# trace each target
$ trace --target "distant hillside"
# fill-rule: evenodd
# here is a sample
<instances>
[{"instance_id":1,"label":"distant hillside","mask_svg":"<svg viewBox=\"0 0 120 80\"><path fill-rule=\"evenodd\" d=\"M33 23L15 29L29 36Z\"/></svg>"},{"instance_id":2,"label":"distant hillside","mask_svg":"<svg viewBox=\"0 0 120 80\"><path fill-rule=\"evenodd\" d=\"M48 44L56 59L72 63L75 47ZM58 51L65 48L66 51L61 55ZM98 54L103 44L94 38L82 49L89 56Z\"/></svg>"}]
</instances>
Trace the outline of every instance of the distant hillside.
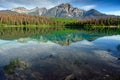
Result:
<instances>
[{"instance_id":1,"label":"distant hillside","mask_svg":"<svg viewBox=\"0 0 120 80\"><path fill-rule=\"evenodd\" d=\"M9 10L1 10L0 13L3 14L7 13L8 14L19 14L17 12Z\"/></svg>"}]
</instances>

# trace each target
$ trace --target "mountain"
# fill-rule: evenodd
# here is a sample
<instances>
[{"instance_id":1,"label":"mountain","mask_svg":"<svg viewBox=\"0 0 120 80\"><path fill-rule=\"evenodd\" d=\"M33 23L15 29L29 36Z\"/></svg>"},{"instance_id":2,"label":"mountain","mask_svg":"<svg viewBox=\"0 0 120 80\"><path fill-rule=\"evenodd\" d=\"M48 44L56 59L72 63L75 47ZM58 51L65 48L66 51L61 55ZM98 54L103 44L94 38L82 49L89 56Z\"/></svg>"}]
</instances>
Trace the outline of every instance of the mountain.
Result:
<instances>
[{"instance_id":1,"label":"mountain","mask_svg":"<svg viewBox=\"0 0 120 80\"><path fill-rule=\"evenodd\" d=\"M31 9L30 10L23 7L16 7L18 8L14 8L10 10L18 13L20 13L27 14L40 16L46 13L47 11L47 9L45 8L38 8L38 7Z\"/></svg>"},{"instance_id":2,"label":"mountain","mask_svg":"<svg viewBox=\"0 0 120 80\"><path fill-rule=\"evenodd\" d=\"M7 14L5 13L10 14L17 14L19 13L9 10L2 10L1 9L0 14Z\"/></svg>"},{"instance_id":3,"label":"mountain","mask_svg":"<svg viewBox=\"0 0 120 80\"><path fill-rule=\"evenodd\" d=\"M28 14L32 15L36 15L40 16L44 15L47 11L47 9L45 8L40 8L36 7L36 8L29 10Z\"/></svg>"},{"instance_id":4,"label":"mountain","mask_svg":"<svg viewBox=\"0 0 120 80\"><path fill-rule=\"evenodd\" d=\"M69 4L67 2L66 4L62 4L58 6L52 8L48 10L46 14L44 15L51 17L57 17L70 18L81 18L79 17L83 16L84 12L84 10L81 10L77 8L75 8Z\"/></svg>"},{"instance_id":5,"label":"mountain","mask_svg":"<svg viewBox=\"0 0 120 80\"><path fill-rule=\"evenodd\" d=\"M87 11L77 8L74 7L68 3L65 4L61 4L52 8L47 10L46 14L44 14L45 16L54 17L68 18L79 19L83 19L98 18L102 18L113 17L117 17L113 15L107 15L98 11L94 9L92 9Z\"/></svg>"},{"instance_id":6,"label":"mountain","mask_svg":"<svg viewBox=\"0 0 120 80\"><path fill-rule=\"evenodd\" d=\"M18 8L14 8L10 10L18 13L26 13L27 14L29 10L23 7L16 7Z\"/></svg>"},{"instance_id":7,"label":"mountain","mask_svg":"<svg viewBox=\"0 0 120 80\"><path fill-rule=\"evenodd\" d=\"M86 11L83 16L82 18L84 19L91 18L96 18L107 17L107 15L100 12L94 9L92 9L87 11Z\"/></svg>"},{"instance_id":8,"label":"mountain","mask_svg":"<svg viewBox=\"0 0 120 80\"><path fill-rule=\"evenodd\" d=\"M52 8L48 9L44 8L38 8L38 7L31 9L27 9L23 7L18 7L7 11L7 13L15 13L26 14L40 16L56 17L62 18L66 18L79 19L85 19L96 18L100 18L104 17L102 18L109 17L117 17L113 15L107 15L100 12L94 9L89 10L87 11L77 8L74 7L68 3L65 4L61 4Z\"/></svg>"}]
</instances>

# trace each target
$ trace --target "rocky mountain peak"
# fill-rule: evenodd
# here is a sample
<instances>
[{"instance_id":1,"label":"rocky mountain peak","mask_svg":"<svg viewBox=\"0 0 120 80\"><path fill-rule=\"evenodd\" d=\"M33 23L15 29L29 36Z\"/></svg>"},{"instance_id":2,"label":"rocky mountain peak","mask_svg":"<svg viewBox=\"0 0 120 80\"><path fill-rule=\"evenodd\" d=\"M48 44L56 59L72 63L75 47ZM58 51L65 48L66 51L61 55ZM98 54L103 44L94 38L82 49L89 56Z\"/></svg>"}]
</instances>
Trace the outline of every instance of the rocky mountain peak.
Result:
<instances>
[{"instance_id":1,"label":"rocky mountain peak","mask_svg":"<svg viewBox=\"0 0 120 80\"><path fill-rule=\"evenodd\" d=\"M61 4L58 6L56 7L63 8L69 8L73 6L68 3L65 4Z\"/></svg>"},{"instance_id":2,"label":"rocky mountain peak","mask_svg":"<svg viewBox=\"0 0 120 80\"><path fill-rule=\"evenodd\" d=\"M28 10L24 7L18 7L16 8L13 9L25 10Z\"/></svg>"},{"instance_id":3,"label":"rocky mountain peak","mask_svg":"<svg viewBox=\"0 0 120 80\"><path fill-rule=\"evenodd\" d=\"M81 16L82 16L84 11L77 8L74 8L71 4L67 3L63 4L61 4L48 10L46 14L48 16L52 17L56 17L69 18L77 18Z\"/></svg>"},{"instance_id":4,"label":"rocky mountain peak","mask_svg":"<svg viewBox=\"0 0 120 80\"><path fill-rule=\"evenodd\" d=\"M68 3L63 4L64 7L71 7L72 5Z\"/></svg>"},{"instance_id":5,"label":"rocky mountain peak","mask_svg":"<svg viewBox=\"0 0 120 80\"><path fill-rule=\"evenodd\" d=\"M39 7L36 7L30 10L29 11L29 12L33 12L39 10Z\"/></svg>"},{"instance_id":6,"label":"rocky mountain peak","mask_svg":"<svg viewBox=\"0 0 120 80\"><path fill-rule=\"evenodd\" d=\"M16 7L18 8L14 8L10 11L14 11L20 13L27 13L28 9L27 9L23 7Z\"/></svg>"},{"instance_id":7,"label":"rocky mountain peak","mask_svg":"<svg viewBox=\"0 0 120 80\"><path fill-rule=\"evenodd\" d=\"M90 15L99 16L104 15L98 11L94 9L91 9L85 13L88 15Z\"/></svg>"},{"instance_id":8,"label":"rocky mountain peak","mask_svg":"<svg viewBox=\"0 0 120 80\"><path fill-rule=\"evenodd\" d=\"M45 8L41 8L35 7L37 8L34 8L30 10L29 9L29 14L33 15L37 15L41 16L45 14L47 11L47 9Z\"/></svg>"},{"instance_id":9,"label":"rocky mountain peak","mask_svg":"<svg viewBox=\"0 0 120 80\"><path fill-rule=\"evenodd\" d=\"M100 12L94 9L91 9L87 12L99 13L100 13Z\"/></svg>"},{"instance_id":10,"label":"rocky mountain peak","mask_svg":"<svg viewBox=\"0 0 120 80\"><path fill-rule=\"evenodd\" d=\"M20 10L24 11L28 10L24 7L18 7L16 8L11 9L14 10Z\"/></svg>"},{"instance_id":11,"label":"rocky mountain peak","mask_svg":"<svg viewBox=\"0 0 120 80\"><path fill-rule=\"evenodd\" d=\"M39 8L37 7L29 10L23 7L18 7L11 10L12 11L19 13L24 13L32 15L42 16L55 17L68 18L81 19L92 18L96 18L108 16L104 14L94 9L93 9L86 11L75 7L68 3L63 3L65 4L61 4L52 8L48 9L44 8Z\"/></svg>"}]
</instances>

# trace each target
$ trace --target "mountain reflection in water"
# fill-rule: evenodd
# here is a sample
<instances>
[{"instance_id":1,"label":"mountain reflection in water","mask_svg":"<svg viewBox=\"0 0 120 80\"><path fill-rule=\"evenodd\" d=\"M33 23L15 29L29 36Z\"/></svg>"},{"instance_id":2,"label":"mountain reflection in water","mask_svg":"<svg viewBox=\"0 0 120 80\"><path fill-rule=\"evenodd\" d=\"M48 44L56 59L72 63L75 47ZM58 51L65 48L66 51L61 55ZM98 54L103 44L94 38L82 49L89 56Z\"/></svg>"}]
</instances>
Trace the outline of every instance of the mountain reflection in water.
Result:
<instances>
[{"instance_id":1,"label":"mountain reflection in water","mask_svg":"<svg viewBox=\"0 0 120 80\"><path fill-rule=\"evenodd\" d=\"M17 58L19 58L23 60L28 62L31 65L29 69L24 71L27 73L23 72L26 77L25 80L32 80L32 79L37 80L69 80L67 79L69 76L73 76L77 80L83 79L81 80L102 80L116 80L120 79L120 77L117 75L120 75L120 62L118 59L120 56L120 49L119 51L117 47L120 45L120 35L115 35L113 36L108 36L99 38L93 41L83 40L76 42L70 43L69 45L65 46L49 41L39 41L37 37L37 39L29 38L24 38L12 41L0 40L0 67L2 67L7 64L9 63L10 59ZM37 78L32 78L30 79L30 74L29 77L27 72L33 72L33 73L36 77ZM37 74L41 75L38 77L35 75L39 75Z\"/></svg>"}]
</instances>

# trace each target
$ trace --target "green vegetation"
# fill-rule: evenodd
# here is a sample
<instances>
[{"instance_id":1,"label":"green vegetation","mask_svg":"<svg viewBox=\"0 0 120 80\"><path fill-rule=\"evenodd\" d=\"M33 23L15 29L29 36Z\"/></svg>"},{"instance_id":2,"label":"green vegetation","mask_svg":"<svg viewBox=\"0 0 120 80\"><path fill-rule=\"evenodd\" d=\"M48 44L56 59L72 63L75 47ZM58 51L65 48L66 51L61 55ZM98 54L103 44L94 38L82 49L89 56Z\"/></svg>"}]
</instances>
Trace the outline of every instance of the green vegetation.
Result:
<instances>
[{"instance_id":1,"label":"green vegetation","mask_svg":"<svg viewBox=\"0 0 120 80\"><path fill-rule=\"evenodd\" d=\"M36 35L44 35L52 32L52 34L61 33L67 33L75 31L81 31L94 32L98 33L113 34L120 34L120 18L103 18L97 19L81 20L70 19L62 18L51 18L38 16L34 16L22 14L0 14L0 38L3 39L15 39L15 38L31 36Z\"/></svg>"},{"instance_id":2,"label":"green vegetation","mask_svg":"<svg viewBox=\"0 0 120 80\"><path fill-rule=\"evenodd\" d=\"M28 15L22 14L0 14L0 27L24 27L25 26L34 27L38 26L41 27L45 26L44 27L52 26L50 27L57 26L63 26L68 23L72 22L76 22L78 20L71 19L57 18L52 18L37 16Z\"/></svg>"},{"instance_id":3,"label":"green vegetation","mask_svg":"<svg viewBox=\"0 0 120 80\"><path fill-rule=\"evenodd\" d=\"M79 30L77 29L81 30L90 31L98 33L114 34L120 34L120 18L102 18L100 19L96 19L84 20L73 23L66 24L67 27L66 28L72 29L76 29Z\"/></svg>"},{"instance_id":4,"label":"green vegetation","mask_svg":"<svg viewBox=\"0 0 120 80\"><path fill-rule=\"evenodd\" d=\"M68 29L63 29L56 31L56 30L49 33L52 34L64 34L76 32L80 32L78 30Z\"/></svg>"},{"instance_id":5,"label":"green vegetation","mask_svg":"<svg viewBox=\"0 0 120 80\"><path fill-rule=\"evenodd\" d=\"M14 39L22 37L25 37L30 36L28 37L35 35L42 35L40 34L44 35L53 31L57 31L61 29L57 27L0 27L0 38L3 39Z\"/></svg>"},{"instance_id":6,"label":"green vegetation","mask_svg":"<svg viewBox=\"0 0 120 80\"><path fill-rule=\"evenodd\" d=\"M55 21L60 24L65 26L66 24L73 23L77 22L79 20L65 18L50 18L54 21Z\"/></svg>"},{"instance_id":7,"label":"green vegetation","mask_svg":"<svg viewBox=\"0 0 120 80\"><path fill-rule=\"evenodd\" d=\"M20 64L20 62L18 58L14 60L11 60L9 64L4 67L5 72L12 74L15 73L15 68L19 66Z\"/></svg>"},{"instance_id":8,"label":"green vegetation","mask_svg":"<svg viewBox=\"0 0 120 80\"><path fill-rule=\"evenodd\" d=\"M4 67L4 71L9 74L14 74L16 70L20 70L19 69L21 70L29 66L27 65L29 64L27 64L19 59L17 58L15 59L11 59L9 64Z\"/></svg>"},{"instance_id":9,"label":"green vegetation","mask_svg":"<svg viewBox=\"0 0 120 80\"><path fill-rule=\"evenodd\" d=\"M21 14L0 14L0 26L3 27L22 27L26 26L31 27L37 27L35 26L39 27L37 26L41 27L45 27L52 26L50 27L57 26L78 26L80 27L83 26L81 27L90 26L88 27L95 26L93 27L98 26L105 27L103 26L115 27L119 27L120 25L120 18L115 17L113 18L103 18L95 19L83 20L79 20L64 18L50 18L46 17L36 16Z\"/></svg>"}]
</instances>

